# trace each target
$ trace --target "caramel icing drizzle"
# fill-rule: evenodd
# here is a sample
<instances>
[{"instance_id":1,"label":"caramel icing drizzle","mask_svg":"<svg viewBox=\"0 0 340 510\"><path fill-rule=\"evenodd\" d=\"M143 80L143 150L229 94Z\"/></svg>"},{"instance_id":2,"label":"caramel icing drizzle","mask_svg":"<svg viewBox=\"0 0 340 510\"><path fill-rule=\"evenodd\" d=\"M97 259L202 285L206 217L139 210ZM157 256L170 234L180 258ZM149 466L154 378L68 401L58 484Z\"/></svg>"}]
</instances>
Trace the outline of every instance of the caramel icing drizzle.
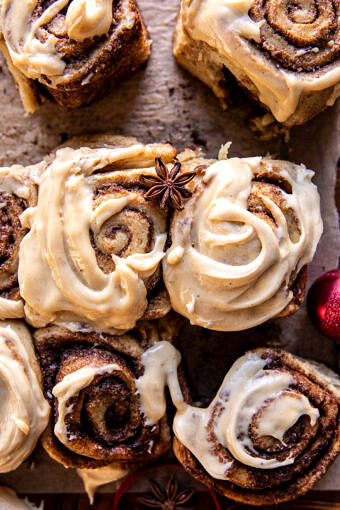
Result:
<instances>
[{"instance_id":1,"label":"caramel icing drizzle","mask_svg":"<svg viewBox=\"0 0 340 510\"><path fill-rule=\"evenodd\" d=\"M1 428L0 447L0 472L5 473L16 469L32 452L41 434L47 426L49 414L49 406L42 393L39 366L36 360L32 340L29 332L25 326L19 322L9 321L0 321L0 369L1 403L0 424Z\"/></svg>"},{"instance_id":2,"label":"caramel icing drizzle","mask_svg":"<svg viewBox=\"0 0 340 510\"><path fill-rule=\"evenodd\" d=\"M327 105L333 104L339 95L340 68L337 61L340 50L339 23L339 10L338 3L331 0L323 1L315 0L308 2L300 0L294 3L283 0L182 0L181 16L183 26L193 39L204 42L217 51L221 62L237 76L245 73L256 88L260 101L267 106L279 122L285 122L295 111L303 92L321 91L335 86L335 90L328 96Z\"/></svg>"},{"instance_id":3,"label":"caramel icing drizzle","mask_svg":"<svg viewBox=\"0 0 340 510\"><path fill-rule=\"evenodd\" d=\"M322 231L322 225L317 188L310 182L313 172L289 163L259 158L234 158L213 163L199 183L192 197L186 204L185 210L175 214L171 227L171 245L164 260L164 279L174 309L189 319L191 323L215 330L229 331L246 329L261 323L283 311L292 300L293 294L290 286L292 274L298 274L302 267L311 261Z\"/></svg>"},{"instance_id":4,"label":"caramel icing drizzle","mask_svg":"<svg viewBox=\"0 0 340 510\"><path fill-rule=\"evenodd\" d=\"M27 231L20 223L20 216L25 210L29 206L35 205L37 192L33 183L33 174L30 169L15 165L16 166L0 168L0 251L1 255L0 270L0 319L16 318L20 318L24 317L24 305L20 296L17 273L18 265L18 256L20 243Z\"/></svg>"},{"instance_id":5,"label":"caramel icing drizzle","mask_svg":"<svg viewBox=\"0 0 340 510\"><path fill-rule=\"evenodd\" d=\"M283 368L277 369L267 366L271 361L269 352L265 349L258 349L247 353L236 361L227 374L215 397L207 408L200 408L187 404L182 396L176 372L176 368L180 361L180 353L168 342L159 342L143 354L144 374L136 381L142 404L142 410L150 423L157 422L164 412L165 406L164 385L168 384L173 402L177 409L177 413L174 419L173 429L177 439L188 448L213 478L228 480L235 460L246 466L262 470L267 470L292 465L300 452L293 448L291 450L285 443L285 435L299 420L303 416L307 417L311 430L316 431L320 417L320 412L303 393L299 391L294 371ZM327 375L314 366L304 361L299 361L303 374L304 367L317 378L321 376L324 382L331 383L333 389L340 384L339 378L333 373ZM258 445L268 437L277 441L281 446L283 454L276 456L267 456ZM334 394L340 396L338 389ZM222 456L221 449L225 452ZM337 379L337 385L333 382Z\"/></svg>"},{"instance_id":6,"label":"caramel icing drizzle","mask_svg":"<svg viewBox=\"0 0 340 510\"><path fill-rule=\"evenodd\" d=\"M137 228L136 240L131 243L122 218L135 217L142 195L132 190L119 193L109 193L94 201L94 191L100 179L95 173L111 165L142 165L148 151L141 143L126 147L75 150L68 148L59 150L47 167L41 178L38 205L26 211L21 217L23 225L31 229L20 245L19 268L19 281L23 298L26 302L25 311L27 320L38 328L53 321L66 323L84 321L96 329L110 332L125 331L134 327L136 322L143 314L147 306L147 288L149 280L159 269L159 264L164 255L164 248L166 240L166 220L158 221L157 215L153 225L153 240L147 242L144 250L137 244L141 234ZM146 220L146 210L142 219L133 221L141 230ZM107 238L105 231L114 229L115 223L122 228ZM121 173L113 172L113 181L118 174L124 179L129 173L128 169ZM131 169L130 173L138 180L139 171Z\"/></svg>"},{"instance_id":7,"label":"caramel icing drizzle","mask_svg":"<svg viewBox=\"0 0 340 510\"><path fill-rule=\"evenodd\" d=\"M2 0L0 7L0 29L6 42L13 64L26 76L33 79L39 78L41 75L56 76L63 74L66 64L58 53L57 48L58 38L52 33L42 36L41 27L46 26L66 8L67 10L64 22L66 33L70 39L81 42L86 39L107 34L112 23L113 13L112 0L55 0L45 9L41 9L40 0Z\"/></svg>"}]
</instances>

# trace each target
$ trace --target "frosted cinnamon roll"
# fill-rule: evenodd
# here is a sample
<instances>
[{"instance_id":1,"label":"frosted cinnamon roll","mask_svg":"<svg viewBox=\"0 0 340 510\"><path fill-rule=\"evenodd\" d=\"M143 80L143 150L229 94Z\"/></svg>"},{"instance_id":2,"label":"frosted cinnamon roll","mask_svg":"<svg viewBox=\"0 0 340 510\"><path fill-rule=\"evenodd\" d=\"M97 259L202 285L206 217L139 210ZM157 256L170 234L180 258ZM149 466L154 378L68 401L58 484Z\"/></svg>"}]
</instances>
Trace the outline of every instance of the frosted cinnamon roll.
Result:
<instances>
[{"instance_id":1,"label":"frosted cinnamon roll","mask_svg":"<svg viewBox=\"0 0 340 510\"><path fill-rule=\"evenodd\" d=\"M178 459L190 474L208 486L228 497L252 505L274 504L292 499L307 492L325 472L340 451L340 378L322 365L311 364L282 350L269 348L251 351L237 360L229 371L211 404L205 409L185 405L177 412L174 422L174 451Z\"/></svg>"},{"instance_id":2,"label":"frosted cinnamon roll","mask_svg":"<svg viewBox=\"0 0 340 510\"><path fill-rule=\"evenodd\" d=\"M171 145L144 145L131 138L104 136L80 139L73 143L80 148L62 148L47 159L39 184L39 197L37 205L20 218L24 226L31 229L20 244L19 265L19 278L21 294L25 301L25 316L29 323L36 327L41 327L53 322L64 323L86 323L97 330L122 333L132 328L143 315L150 319L164 316L170 309L168 297L161 285L161 261L163 257L167 238L167 212L144 198L145 189L141 183L141 175L155 175L154 161L156 156L162 156L165 161L170 162L177 152Z\"/></svg>"},{"instance_id":3,"label":"frosted cinnamon roll","mask_svg":"<svg viewBox=\"0 0 340 510\"><path fill-rule=\"evenodd\" d=\"M149 423L143 413L137 381L143 374L144 368L142 361L143 352L159 341L171 342L177 332L178 320L170 317L158 321L140 322L137 328L122 336L116 336L83 331L73 331L54 326L35 331L35 344L38 352L43 373L45 393L52 407L50 424L42 439L42 444L51 457L65 466L83 469L96 469L110 464L110 472L114 466L121 475L127 468L153 461L170 448L170 436L165 413L154 423Z\"/></svg>"},{"instance_id":4,"label":"frosted cinnamon roll","mask_svg":"<svg viewBox=\"0 0 340 510\"><path fill-rule=\"evenodd\" d=\"M47 2L43 0L2 0L0 8L0 29L3 38L1 48L8 62L11 71L18 86L27 112L33 112L39 105L39 90L36 83L43 86L54 98L61 105L72 108L87 104L102 96L110 90L113 84L142 65L149 58L151 44L136 1L131 0L56 0Z\"/></svg>"},{"instance_id":5,"label":"frosted cinnamon roll","mask_svg":"<svg viewBox=\"0 0 340 510\"><path fill-rule=\"evenodd\" d=\"M306 266L311 261L322 231L319 197L316 186L310 182L314 172L288 162L272 160L268 158L255 157L243 159L235 158L215 162L198 176L192 197L186 202L183 210L175 213L172 218L170 232L172 243L166 254L163 265L164 279L174 309L195 324L210 329L222 331L235 331L250 328L276 316L286 316L297 311L305 292Z\"/></svg>"},{"instance_id":6,"label":"frosted cinnamon roll","mask_svg":"<svg viewBox=\"0 0 340 510\"><path fill-rule=\"evenodd\" d=\"M5 473L16 469L25 460L29 457L36 445L40 436L47 426L49 415L49 406L43 395L41 384L41 375L39 365L36 359L31 336L27 328L19 321L0 321L0 366L1 400L0 425L1 430L0 447L0 473Z\"/></svg>"},{"instance_id":7,"label":"frosted cinnamon roll","mask_svg":"<svg viewBox=\"0 0 340 510\"><path fill-rule=\"evenodd\" d=\"M18 165L12 167L0 168L0 319L24 317L24 307L23 302L20 296L17 273L18 267L18 256L20 243L27 231L22 225L20 219L21 214L28 208L36 204L37 196L37 191L30 174L30 168L24 168Z\"/></svg>"},{"instance_id":8,"label":"frosted cinnamon roll","mask_svg":"<svg viewBox=\"0 0 340 510\"><path fill-rule=\"evenodd\" d=\"M26 499L20 499L17 495L13 490L9 488L4 486L0 486L0 508L3 510L43 510L43 503L38 507L32 503L31 503Z\"/></svg>"},{"instance_id":9,"label":"frosted cinnamon roll","mask_svg":"<svg viewBox=\"0 0 340 510\"><path fill-rule=\"evenodd\" d=\"M294 2L275 0L246 0L236 3L229 0L182 0L180 14L175 32L174 53L179 63L209 86L226 108L228 100L228 79L225 70L230 71L245 90L272 113L276 120L288 127L304 123L328 106L334 104L340 93L340 67L339 4L335 1L313 0L309 2L298 1Z\"/></svg>"}]
</instances>

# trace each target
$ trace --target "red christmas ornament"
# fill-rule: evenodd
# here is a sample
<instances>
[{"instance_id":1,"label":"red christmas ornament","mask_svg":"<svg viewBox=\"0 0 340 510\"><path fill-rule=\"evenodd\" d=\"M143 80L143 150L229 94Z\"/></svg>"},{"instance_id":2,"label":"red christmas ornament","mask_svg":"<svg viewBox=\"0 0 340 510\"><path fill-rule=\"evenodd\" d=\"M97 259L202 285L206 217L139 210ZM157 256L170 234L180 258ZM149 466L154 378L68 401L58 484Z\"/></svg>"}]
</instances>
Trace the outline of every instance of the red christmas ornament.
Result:
<instances>
[{"instance_id":1,"label":"red christmas ornament","mask_svg":"<svg viewBox=\"0 0 340 510\"><path fill-rule=\"evenodd\" d=\"M335 269L324 274L316 280L308 292L307 305L309 316L311 321L320 333L340 343L340 269Z\"/></svg>"}]
</instances>

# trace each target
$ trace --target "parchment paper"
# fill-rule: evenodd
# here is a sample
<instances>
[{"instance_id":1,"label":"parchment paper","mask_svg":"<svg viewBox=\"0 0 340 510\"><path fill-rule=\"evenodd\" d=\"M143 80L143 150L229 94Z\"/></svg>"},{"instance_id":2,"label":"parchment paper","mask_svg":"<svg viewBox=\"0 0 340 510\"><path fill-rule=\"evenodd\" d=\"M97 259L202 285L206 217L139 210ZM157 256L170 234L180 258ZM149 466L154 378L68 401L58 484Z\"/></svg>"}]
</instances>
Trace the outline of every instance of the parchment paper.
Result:
<instances>
[{"instance_id":1,"label":"parchment paper","mask_svg":"<svg viewBox=\"0 0 340 510\"><path fill-rule=\"evenodd\" d=\"M175 0L140 0L140 4L153 41L152 55L145 69L138 72L114 90L112 94L94 105L74 111L69 111L47 101L38 112L26 118L19 97L3 59L0 75L0 98L1 118L0 141L0 166L16 163L28 164L36 162L57 145L74 135L83 133L110 132L135 136L144 142L169 141L181 149L188 145L200 145L209 157L216 157L221 144L229 140L233 141L230 156L251 156L268 154L301 163L316 171L314 181L318 186L321 195L324 233L314 260L309 269L308 286L323 272L337 267L339 252L339 228L334 196L337 162L340 156L339 135L339 104L328 110L307 124L292 130L288 141L281 138L268 142L259 142L246 126L246 120L255 108L238 93L234 106L224 113L210 90L178 66L172 57L171 42L179 2ZM335 369L336 353L334 344L317 333L307 318L305 306L292 318L276 320L243 333L222 334L187 325L181 337L180 346L196 398L206 403L212 397L232 362L247 349L255 346L269 339L278 341L289 351L324 362ZM82 483L73 470L67 470L51 460L40 450L34 454L34 470L28 461L15 472L0 476L0 483L9 484L22 493L75 492L82 491ZM340 464L340 458L316 489L339 490ZM115 486L105 486L104 491L113 491ZM142 481L138 489L145 488Z\"/></svg>"}]
</instances>

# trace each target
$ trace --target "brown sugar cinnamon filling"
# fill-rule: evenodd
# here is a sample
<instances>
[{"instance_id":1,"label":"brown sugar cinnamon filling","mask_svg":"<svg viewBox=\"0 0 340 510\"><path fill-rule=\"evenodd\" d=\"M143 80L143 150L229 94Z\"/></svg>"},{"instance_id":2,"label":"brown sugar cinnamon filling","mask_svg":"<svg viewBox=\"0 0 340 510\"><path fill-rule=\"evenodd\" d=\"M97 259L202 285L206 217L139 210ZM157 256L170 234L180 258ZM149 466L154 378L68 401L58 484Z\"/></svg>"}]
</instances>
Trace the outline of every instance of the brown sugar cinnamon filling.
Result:
<instances>
[{"instance_id":1,"label":"brown sugar cinnamon filling","mask_svg":"<svg viewBox=\"0 0 340 510\"><path fill-rule=\"evenodd\" d=\"M164 256L167 239L169 209L161 210L156 203L147 201L141 179L142 174L155 175L155 156L162 153L168 163L176 154L176 150L168 144L143 145L134 139L119 137L86 137L74 143L75 148L69 147L62 148L48 158L40 181L38 202L28 222L30 230L21 243L19 266L19 279L25 304L26 319L35 327L42 327L54 322L68 326L68 322L86 323L97 330L115 334L123 333L134 327L137 321L143 317L150 319L162 317L170 311L170 303L162 282L161 261Z\"/></svg>"},{"instance_id":2,"label":"brown sugar cinnamon filling","mask_svg":"<svg viewBox=\"0 0 340 510\"><path fill-rule=\"evenodd\" d=\"M20 318L24 316L24 306L20 294L18 279L18 268L20 244L28 229L22 225L21 217L28 208L36 204L37 194L37 190L28 171L24 168L17 165L12 167L0 169L0 319Z\"/></svg>"},{"instance_id":3,"label":"brown sugar cinnamon filling","mask_svg":"<svg viewBox=\"0 0 340 510\"><path fill-rule=\"evenodd\" d=\"M39 92L36 86L35 80L47 90L59 104L72 108L88 104L109 92L113 84L141 66L149 57L151 43L139 9L135 0L104 0L100 2L69 0L58 2L47 0L5 0L1 7L1 30L4 41L2 48L12 73L19 86L20 92L27 111L31 112L38 107L37 98Z\"/></svg>"},{"instance_id":4,"label":"brown sugar cinnamon filling","mask_svg":"<svg viewBox=\"0 0 340 510\"><path fill-rule=\"evenodd\" d=\"M165 340L171 342L177 331L177 324L169 319L161 319L160 322L140 323L131 333L118 337L104 334L77 332L54 326L35 331L35 342L42 369L45 393L52 407L50 424L42 440L44 447L53 459L67 466L81 468L95 468L114 463L118 466L133 466L154 460L170 448L170 438L166 415L162 417L157 423L150 425L143 414L136 381L143 373L142 354L155 342Z\"/></svg>"},{"instance_id":5,"label":"brown sugar cinnamon filling","mask_svg":"<svg viewBox=\"0 0 340 510\"><path fill-rule=\"evenodd\" d=\"M315 71L323 66L330 64L340 56L340 28L337 21L339 13L339 7L337 1L325 0L316 0L309 2L302 0L255 0L250 10L250 17L255 21L261 23L261 41L258 46L266 51L272 59L276 61L285 68L301 72Z\"/></svg>"},{"instance_id":6,"label":"brown sugar cinnamon filling","mask_svg":"<svg viewBox=\"0 0 340 510\"><path fill-rule=\"evenodd\" d=\"M198 409L189 405L178 411L174 423L174 450L178 459L191 475L225 496L252 505L274 504L289 500L304 493L314 485L340 451L339 377L322 365L305 361L279 349L258 349L245 354L232 366L210 406L204 409Z\"/></svg>"}]
</instances>

